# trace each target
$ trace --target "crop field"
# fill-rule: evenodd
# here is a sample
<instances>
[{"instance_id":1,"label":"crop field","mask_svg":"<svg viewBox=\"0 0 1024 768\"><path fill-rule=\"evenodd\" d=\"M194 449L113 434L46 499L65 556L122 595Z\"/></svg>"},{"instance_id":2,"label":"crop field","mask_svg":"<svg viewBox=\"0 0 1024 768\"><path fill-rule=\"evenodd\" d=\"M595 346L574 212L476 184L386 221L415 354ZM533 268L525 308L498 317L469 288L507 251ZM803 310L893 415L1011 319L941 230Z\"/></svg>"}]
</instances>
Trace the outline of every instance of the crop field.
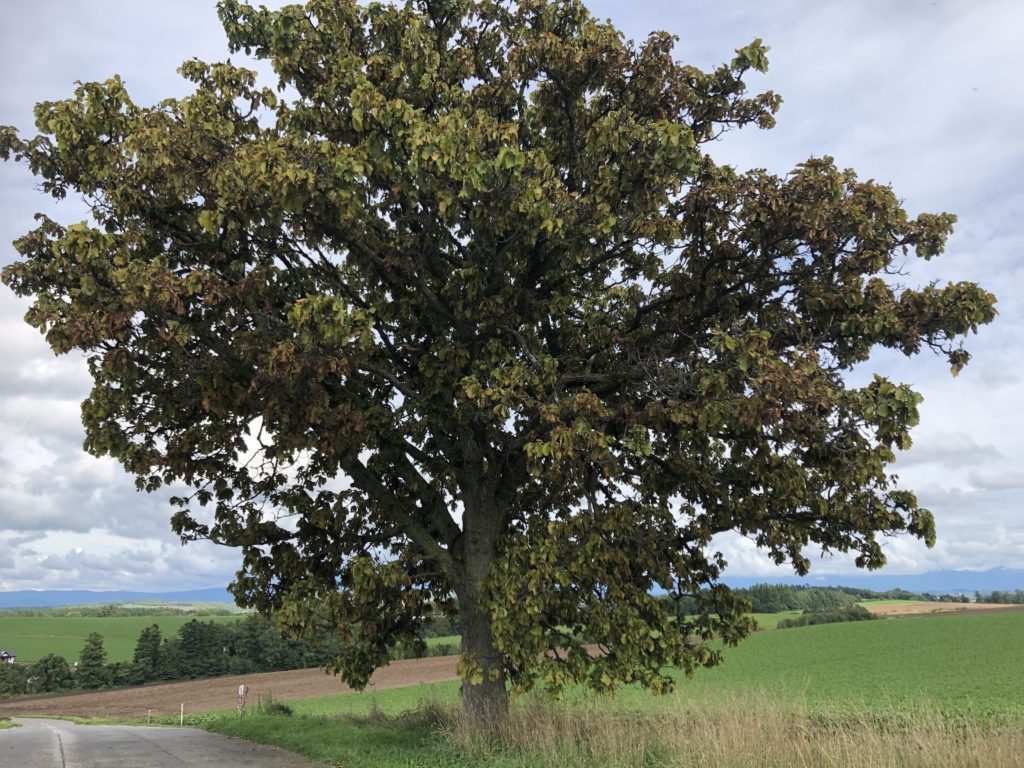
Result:
<instances>
[{"instance_id":1,"label":"crop field","mask_svg":"<svg viewBox=\"0 0 1024 768\"><path fill-rule=\"evenodd\" d=\"M77 659L88 635L94 631L103 635L109 662L131 660L138 637L142 629L155 623L159 626L164 637L175 635L182 625L194 618L203 622L211 621L222 623L238 621L238 616L158 616L124 617L15 617L0 615L0 648L14 650L19 662L32 662L49 653L61 655L71 662Z\"/></svg>"},{"instance_id":2,"label":"crop field","mask_svg":"<svg viewBox=\"0 0 1024 768\"><path fill-rule=\"evenodd\" d=\"M866 600L859 603L873 613L880 615L914 615L946 613L969 613L1008 612L1024 610L1024 606L1003 604L944 602L909 600Z\"/></svg>"},{"instance_id":3,"label":"crop field","mask_svg":"<svg viewBox=\"0 0 1024 768\"><path fill-rule=\"evenodd\" d=\"M476 740L457 715L458 683L452 682L292 701L293 717L211 717L204 723L208 728L297 750L314 758L348 766L477 765L505 768L568 768L578 766L855 766L1024 765L1024 612L1006 612L832 624L758 633L727 653L724 666L681 680L675 694L657 698L628 687L613 698L573 695L554 705L533 694L513 701L513 719L497 745Z\"/></svg>"},{"instance_id":4,"label":"crop field","mask_svg":"<svg viewBox=\"0 0 1024 768\"><path fill-rule=\"evenodd\" d=\"M804 701L810 707L840 706L852 709L882 711L908 706L933 706L945 711L974 715L1003 714L1024 718L1024 612L978 613L822 625L759 633L727 652L723 666L698 673L690 685L680 685L699 695L700 689L735 690L751 688Z\"/></svg>"},{"instance_id":5,"label":"crop field","mask_svg":"<svg viewBox=\"0 0 1024 768\"><path fill-rule=\"evenodd\" d=\"M710 696L733 695L777 696L812 711L835 710L881 714L900 710L933 709L952 716L1024 718L1024 612L994 613L830 624L756 633L737 647L726 649L724 665L697 673L691 681L680 675L676 694L656 698L637 688L624 688L613 698L617 707L630 711L659 711L679 706L680 699L698 701ZM296 702L296 710L309 715L367 714L377 707L394 714L413 707L418 698L438 696L454 702L458 685L440 682L436 687L402 689L379 693L353 694Z\"/></svg>"}]
</instances>

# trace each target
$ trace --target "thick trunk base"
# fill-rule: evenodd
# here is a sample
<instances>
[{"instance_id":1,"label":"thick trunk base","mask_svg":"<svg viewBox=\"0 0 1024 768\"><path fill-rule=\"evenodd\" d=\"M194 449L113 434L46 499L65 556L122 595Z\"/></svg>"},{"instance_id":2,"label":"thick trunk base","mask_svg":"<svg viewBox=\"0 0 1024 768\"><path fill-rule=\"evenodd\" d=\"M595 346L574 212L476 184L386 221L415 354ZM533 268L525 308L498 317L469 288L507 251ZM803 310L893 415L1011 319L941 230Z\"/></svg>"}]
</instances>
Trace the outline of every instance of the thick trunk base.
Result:
<instances>
[{"instance_id":1,"label":"thick trunk base","mask_svg":"<svg viewBox=\"0 0 1024 768\"><path fill-rule=\"evenodd\" d=\"M462 651L471 659L475 668L471 681L463 682L461 692L464 713L477 727L493 728L507 721L509 699L502 655L494 646L490 614L478 609L476 602L463 598L461 606Z\"/></svg>"},{"instance_id":2,"label":"thick trunk base","mask_svg":"<svg viewBox=\"0 0 1024 768\"><path fill-rule=\"evenodd\" d=\"M509 712L509 700L504 678L496 682L488 680L478 684L463 683L461 690L463 709L465 715L476 728L487 730L495 730L504 724L507 720Z\"/></svg>"}]
</instances>

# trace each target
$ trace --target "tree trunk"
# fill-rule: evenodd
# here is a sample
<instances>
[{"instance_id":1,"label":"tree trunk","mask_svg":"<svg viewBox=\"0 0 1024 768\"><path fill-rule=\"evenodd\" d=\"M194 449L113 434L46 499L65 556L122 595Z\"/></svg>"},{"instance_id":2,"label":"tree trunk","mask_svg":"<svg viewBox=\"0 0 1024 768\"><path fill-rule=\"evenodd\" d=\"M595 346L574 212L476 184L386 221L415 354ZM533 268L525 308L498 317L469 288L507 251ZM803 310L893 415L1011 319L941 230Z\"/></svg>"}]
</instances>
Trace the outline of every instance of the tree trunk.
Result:
<instances>
[{"instance_id":1,"label":"tree trunk","mask_svg":"<svg viewBox=\"0 0 1024 768\"><path fill-rule=\"evenodd\" d=\"M494 647L491 616L487 606L482 605L480 591L497 556L498 542L502 529L503 510L497 499L498 473L493 464L486 461L478 439L468 430L462 435L463 465L460 481L463 504L463 533L459 555L462 571L455 587L459 603L463 653L475 664L470 680L464 681L461 689L464 712L480 728L492 728L506 719L508 712L508 695L502 654Z\"/></svg>"},{"instance_id":2,"label":"tree trunk","mask_svg":"<svg viewBox=\"0 0 1024 768\"><path fill-rule=\"evenodd\" d=\"M479 668L472 681L464 681L461 688L461 694L464 712L475 724L490 729L504 722L508 714L508 695L504 668L501 653L494 647L490 613L478 605L477 595L479 584L473 584L459 595L463 653L469 656Z\"/></svg>"}]
</instances>

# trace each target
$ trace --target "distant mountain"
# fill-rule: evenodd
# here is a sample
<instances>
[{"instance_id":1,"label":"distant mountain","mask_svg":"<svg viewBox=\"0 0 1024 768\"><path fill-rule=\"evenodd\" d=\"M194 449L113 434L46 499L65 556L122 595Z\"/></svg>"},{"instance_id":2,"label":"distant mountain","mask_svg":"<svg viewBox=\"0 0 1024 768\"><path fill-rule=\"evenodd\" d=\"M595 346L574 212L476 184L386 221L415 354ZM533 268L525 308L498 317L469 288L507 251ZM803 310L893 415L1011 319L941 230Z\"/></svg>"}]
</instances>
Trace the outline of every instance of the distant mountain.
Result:
<instances>
[{"instance_id":1,"label":"distant mountain","mask_svg":"<svg viewBox=\"0 0 1024 768\"><path fill-rule=\"evenodd\" d=\"M726 584L738 588L762 583L775 584L795 584L809 586L846 586L882 591L899 588L914 592L938 594L989 592L995 590L1010 591L1024 588L1024 569L995 568L987 571L949 570L910 575L902 575L881 573L831 574L812 573L809 577L801 578L794 576L770 577L725 577ZM118 603L133 603L150 600L157 600L169 603L234 603L233 597L223 587L172 592L100 591L82 590L33 590L0 592L0 608L44 608L74 605Z\"/></svg>"},{"instance_id":2,"label":"distant mountain","mask_svg":"<svg viewBox=\"0 0 1024 768\"><path fill-rule=\"evenodd\" d=\"M147 600L158 600L170 603L234 603L234 597L223 588L202 589L172 592L95 591L89 590L32 590L0 592L0 608L45 608L77 605L119 603L131 603Z\"/></svg>"},{"instance_id":3,"label":"distant mountain","mask_svg":"<svg viewBox=\"0 0 1024 768\"><path fill-rule=\"evenodd\" d=\"M994 590L1009 591L1024 588L1024 569L997 568L983 571L946 570L910 575L888 574L884 572L849 574L820 574L813 571L808 577L802 578L796 576L772 577L725 577L725 581L732 587L748 587L758 583L779 584L792 584L810 586L846 586L881 591L901 588L912 592L938 594L972 593L976 592L988 593Z\"/></svg>"}]
</instances>

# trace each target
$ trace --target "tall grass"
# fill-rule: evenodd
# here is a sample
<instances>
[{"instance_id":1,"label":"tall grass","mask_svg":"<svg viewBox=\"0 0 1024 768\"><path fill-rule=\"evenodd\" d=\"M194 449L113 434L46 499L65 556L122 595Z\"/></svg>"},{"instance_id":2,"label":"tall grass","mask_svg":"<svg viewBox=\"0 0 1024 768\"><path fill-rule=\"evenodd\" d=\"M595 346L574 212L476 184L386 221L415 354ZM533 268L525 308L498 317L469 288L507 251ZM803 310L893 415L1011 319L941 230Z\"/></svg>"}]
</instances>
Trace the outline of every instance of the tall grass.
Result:
<instances>
[{"instance_id":1,"label":"tall grass","mask_svg":"<svg viewBox=\"0 0 1024 768\"><path fill-rule=\"evenodd\" d=\"M865 713L807 711L796 705L761 694L717 696L690 702L684 708L654 712L622 712L599 702L554 703L537 698L520 702L505 725L491 734L481 734L454 706L433 704L425 706L442 740L474 764L530 768L791 768L845 768L1002 767L1024 766L1024 725L1019 721L974 721L924 709Z\"/></svg>"}]
</instances>

